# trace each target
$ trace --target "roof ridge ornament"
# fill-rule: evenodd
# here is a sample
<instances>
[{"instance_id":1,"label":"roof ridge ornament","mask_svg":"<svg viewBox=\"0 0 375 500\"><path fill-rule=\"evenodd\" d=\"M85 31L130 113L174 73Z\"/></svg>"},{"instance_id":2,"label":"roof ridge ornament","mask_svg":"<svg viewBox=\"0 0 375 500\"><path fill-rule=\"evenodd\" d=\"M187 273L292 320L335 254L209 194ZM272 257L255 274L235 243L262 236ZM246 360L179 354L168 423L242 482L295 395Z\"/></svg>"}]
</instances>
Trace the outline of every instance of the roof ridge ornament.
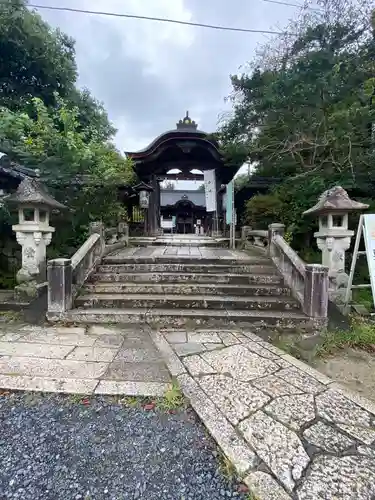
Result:
<instances>
[{"instance_id":1,"label":"roof ridge ornament","mask_svg":"<svg viewBox=\"0 0 375 500\"><path fill-rule=\"evenodd\" d=\"M177 130L197 130L198 126L196 122L189 117L189 111L186 111L186 114L184 118L179 120L179 121L176 125Z\"/></svg>"}]
</instances>

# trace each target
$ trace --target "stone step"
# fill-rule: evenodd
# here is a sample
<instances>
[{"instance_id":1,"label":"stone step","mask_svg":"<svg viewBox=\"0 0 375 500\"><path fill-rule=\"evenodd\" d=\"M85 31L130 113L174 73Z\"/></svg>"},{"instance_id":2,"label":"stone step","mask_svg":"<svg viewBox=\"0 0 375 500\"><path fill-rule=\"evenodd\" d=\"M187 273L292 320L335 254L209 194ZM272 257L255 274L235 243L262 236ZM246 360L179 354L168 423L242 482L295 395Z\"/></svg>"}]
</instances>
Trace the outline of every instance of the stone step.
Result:
<instances>
[{"instance_id":1,"label":"stone step","mask_svg":"<svg viewBox=\"0 0 375 500\"><path fill-rule=\"evenodd\" d=\"M131 273L135 272L156 273L172 272L179 273L193 273L197 274L201 273L230 274L239 274L243 273L260 274L276 274L276 268L271 264L239 264L232 266L224 264L209 264L207 265L202 262L201 264L194 264L188 263L178 264L162 263L158 262L153 264L140 264L136 263L128 264L103 264L99 265L97 271L100 273Z\"/></svg>"},{"instance_id":2,"label":"stone step","mask_svg":"<svg viewBox=\"0 0 375 500\"><path fill-rule=\"evenodd\" d=\"M292 332L305 330L309 330L312 326L309 319L303 314L292 311L244 311L206 310L184 309L155 309L151 311L136 308L128 309L101 309L75 309L62 313L47 313L48 321L56 322L63 321L69 323L85 324L92 323L119 323L131 325L145 323L160 328L164 327L173 328L185 327L190 328L200 327L217 328L222 328L226 326L251 327L253 331L271 328L279 328L283 330Z\"/></svg>"},{"instance_id":3,"label":"stone step","mask_svg":"<svg viewBox=\"0 0 375 500\"><path fill-rule=\"evenodd\" d=\"M192 282L176 283L163 283L147 282L143 283L131 282L116 282L112 283L100 282L86 284L84 288L84 293L107 293L111 294L115 293L130 294L159 294L198 295L206 295L269 296L290 296L290 291L288 287L277 285L238 284L236 285L224 283L196 283Z\"/></svg>"},{"instance_id":4,"label":"stone step","mask_svg":"<svg viewBox=\"0 0 375 500\"><path fill-rule=\"evenodd\" d=\"M186 256L160 255L154 257L150 256L140 256L140 257L129 255L130 256L113 255L107 256L102 259L102 264L130 264L134 265L139 264L158 264L169 265L186 264L198 266L207 265L223 265L232 266L252 264L251 265L257 264L273 266L272 261L266 257L250 256L242 259L226 257L219 258L217 257L205 257L191 256L187 254Z\"/></svg>"},{"instance_id":5,"label":"stone step","mask_svg":"<svg viewBox=\"0 0 375 500\"><path fill-rule=\"evenodd\" d=\"M134 238L130 237L129 241L132 245L137 246L143 247L154 246L183 247L201 247L218 248L222 247L225 248L229 247L229 238L213 239L209 237L201 239L190 239L168 238L158 237L160 238Z\"/></svg>"},{"instance_id":6,"label":"stone step","mask_svg":"<svg viewBox=\"0 0 375 500\"><path fill-rule=\"evenodd\" d=\"M75 302L77 307L92 308L144 308L148 309L155 308L201 309L250 310L286 311L299 309L299 305L295 300L290 297L275 297L271 296L267 297L256 296L252 297L242 296L227 296L179 295L173 294L167 295L155 294L115 294L99 293L78 296Z\"/></svg>"},{"instance_id":7,"label":"stone step","mask_svg":"<svg viewBox=\"0 0 375 500\"><path fill-rule=\"evenodd\" d=\"M187 283L218 284L224 283L233 285L244 284L266 284L283 285L283 278L277 274L235 274L229 273L225 274L209 273L200 273L198 274L186 272L180 273L172 273L166 272L160 273L133 272L128 274L119 272L96 272L91 275L91 282L111 283L147 283L151 284L156 283Z\"/></svg>"}]
</instances>

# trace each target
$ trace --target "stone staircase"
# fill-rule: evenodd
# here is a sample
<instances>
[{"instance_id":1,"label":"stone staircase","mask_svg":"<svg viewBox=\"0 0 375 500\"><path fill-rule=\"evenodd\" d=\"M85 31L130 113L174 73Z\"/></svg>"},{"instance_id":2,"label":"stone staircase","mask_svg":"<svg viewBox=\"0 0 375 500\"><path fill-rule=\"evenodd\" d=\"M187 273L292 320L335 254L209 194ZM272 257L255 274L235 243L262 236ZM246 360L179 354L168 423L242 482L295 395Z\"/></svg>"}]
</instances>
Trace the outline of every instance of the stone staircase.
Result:
<instances>
[{"instance_id":1,"label":"stone staircase","mask_svg":"<svg viewBox=\"0 0 375 500\"><path fill-rule=\"evenodd\" d=\"M282 328L283 330L308 327L308 318L301 312L299 304L291 297L290 292L270 260L262 255L248 255L221 249L216 249L217 255L211 258L208 249L204 255L195 256L194 248L179 249L179 253L187 255L178 255L169 247L155 259L153 246L150 251L146 248L137 251L104 257L102 261L83 288L75 301L75 308L67 313L67 319L75 322L98 323L140 323L144 322L161 327L176 328L184 326L215 327L224 327L233 325L249 327L255 329ZM218 257L221 251L223 257Z\"/></svg>"}]
</instances>

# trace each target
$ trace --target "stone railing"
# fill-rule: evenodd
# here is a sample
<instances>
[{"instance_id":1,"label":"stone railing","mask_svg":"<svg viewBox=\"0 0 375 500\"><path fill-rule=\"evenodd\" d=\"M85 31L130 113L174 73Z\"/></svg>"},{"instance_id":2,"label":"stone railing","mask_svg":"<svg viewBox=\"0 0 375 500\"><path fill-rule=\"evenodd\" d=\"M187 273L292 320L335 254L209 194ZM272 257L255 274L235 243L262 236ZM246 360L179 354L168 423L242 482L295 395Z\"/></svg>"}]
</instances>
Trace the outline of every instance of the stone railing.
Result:
<instances>
[{"instance_id":1,"label":"stone railing","mask_svg":"<svg viewBox=\"0 0 375 500\"><path fill-rule=\"evenodd\" d=\"M121 223L115 228L105 229L103 223L98 222L90 223L90 235L85 242L70 259L62 258L48 261L47 269L48 289L48 311L55 314L66 312L72 308L74 299L79 290L95 269L103 256L112 251L123 247L128 244L128 227L126 223Z\"/></svg>"},{"instance_id":2,"label":"stone railing","mask_svg":"<svg viewBox=\"0 0 375 500\"><path fill-rule=\"evenodd\" d=\"M109 228L105 228L104 232L105 246L105 254L109 253L113 251L125 247L123 246L128 246L129 242L129 228L128 224L124 223L120 223L115 227Z\"/></svg>"},{"instance_id":3,"label":"stone railing","mask_svg":"<svg viewBox=\"0 0 375 500\"><path fill-rule=\"evenodd\" d=\"M103 253L103 246L100 234L95 233L92 234L74 255L71 259L72 275L73 288L77 290L80 288L89 277L92 271L100 261Z\"/></svg>"},{"instance_id":4,"label":"stone railing","mask_svg":"<svg viewBox=\"0 0 375 500\"><path fill-rule=\"evenodd\" d=\"M300 304L304 313L313 320L317 327L323 327L327 324L328 304L328 268L319 264L308 264L304 262L283 238L285 229L283 224L271 224L267 231L253 230L249 227L242 228L242 240L245 244L253 247L262 248L272 260L275 265L282 276L286 285L291 289L292 294Z\"/></svg>"},{"instance_id":5,"label":"stone railing","mask_svg":"<svg viewBox=\"0 0 375 500\"><path fill-rule=\"evenodd\" d=\"M268 231L269 247L268 254L276 266L283 277L285 282L290 288L293 295L300 303L304 313L320 326L324 327L326 325L328 312L328 268L320 264L308 264L304 262L283 238L284 232L284 225L280 224L271 224Z\"/></svg>"},{"instance_id":6,"label":"stone railing","mask_svg":"<svg viewBox=\"0 0 375 500\"><path fill-rule=\"evenodd\" d=\"M242 227L241 238L244 248L255 247L261 249L266 250L268 246L269 239L268 238L268 230L254 230L248 226Z\"/></svg>"}]
</instances>

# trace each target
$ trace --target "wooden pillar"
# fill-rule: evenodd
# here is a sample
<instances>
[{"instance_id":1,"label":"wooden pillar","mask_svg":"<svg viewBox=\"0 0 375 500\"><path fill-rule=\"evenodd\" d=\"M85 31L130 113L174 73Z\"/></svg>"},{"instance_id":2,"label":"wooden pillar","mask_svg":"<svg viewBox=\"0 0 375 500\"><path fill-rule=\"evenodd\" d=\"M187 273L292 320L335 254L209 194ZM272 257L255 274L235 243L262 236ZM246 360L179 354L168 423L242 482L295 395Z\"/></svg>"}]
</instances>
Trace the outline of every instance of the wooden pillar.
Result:
<instances>
[{"instance_id":1,"label":"wooden pillar","mask_svg":"<svg viewBox=\"0 0 375 500\"><path fill-rule=\"evenodd\" d=\"M150 179L149 184L153 187L153 191L150 193L149 202L149 206L147 210L147 222L145 225L146 231L148 236L156 236L160 235L160 185L157 178L154 174Z\"/></svg>"}]
</instances>

